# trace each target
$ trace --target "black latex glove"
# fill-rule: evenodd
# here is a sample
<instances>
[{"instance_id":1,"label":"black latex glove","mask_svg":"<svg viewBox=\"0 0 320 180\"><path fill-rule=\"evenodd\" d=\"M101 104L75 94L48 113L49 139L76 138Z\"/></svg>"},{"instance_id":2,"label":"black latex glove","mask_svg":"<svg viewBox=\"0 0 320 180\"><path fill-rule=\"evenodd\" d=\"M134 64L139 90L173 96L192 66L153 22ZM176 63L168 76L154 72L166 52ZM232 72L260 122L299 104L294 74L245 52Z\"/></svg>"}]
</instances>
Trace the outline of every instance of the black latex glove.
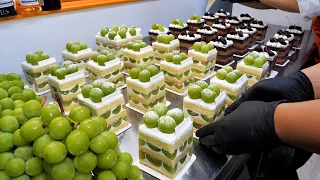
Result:
<instances>
[{"instance_id":1,"label":"black latex glove","mask_svg":"<svg viewBox=\"0 0 320 180\"><path fill-rule=\"evenodd\" d=\"M248 101L243 103L233 112L216 122L207 125L198 130L196 134L199 138L201 144L209 146L215 151L222 154L239 154L270 150L281 143L275 131L274 122L274 113L277 106L284 101L267 102L257 101Z\"/></svg>"},{"instance_id":2,"label":"black latex glove","mask_svg":"<svg viewBox=\"0 0 320 180\"><path fill-rule=\"evenodd\" d=\"M269 102L283 100L287 100L290 102L298 102L312 100L314 99L314 93L312 84L308 77L303 73L301 71L297 71L288 76L283 76L271 79L261 81L257 83L246 91L241 97L226 109L225 114L226 115L230 113L240 106L243 102L248 101L256 100L260 101Z\"/></svg>"}]
</instances>

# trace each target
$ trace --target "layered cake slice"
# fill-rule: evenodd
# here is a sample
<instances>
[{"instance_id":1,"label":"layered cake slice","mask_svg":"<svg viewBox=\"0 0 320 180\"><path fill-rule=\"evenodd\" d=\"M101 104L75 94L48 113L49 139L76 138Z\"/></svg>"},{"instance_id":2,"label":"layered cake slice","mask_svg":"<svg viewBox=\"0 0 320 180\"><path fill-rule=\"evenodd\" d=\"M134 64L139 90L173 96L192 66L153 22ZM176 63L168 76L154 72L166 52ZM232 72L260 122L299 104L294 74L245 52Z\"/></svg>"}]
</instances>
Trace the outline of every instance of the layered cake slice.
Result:
<instances>
[{"instance_id":1,"label":"layered cake slice","mask_svg":"<svg viewBox=\"0 0 320 180\"><path fill-rule=\"evenodd\" d=\"M215 84L208 85L205 81L198 81L196 84L191 86L188 90L188 95L184 98L183 103L183 108L185 116L186 117L190 116L193 122L193 130L194 134L198 129L208 124L218 120L223 116L226 104L227 96L224 91L220 91L220 87Z\"/></svg>"},{"instance_id":2,"label":"layered cake slice","mask_svg":"<svg viewBox=\"0 0 320 180\"><path fill-rule=\"evenodd\" d=\"M291 47L289 41L285 40L282 38L277 38L279 39L273 38L271 38L266 44L267 47L271 49L269 50L276 51L277 53L277 55L276 60L275 58L277 64L283 64L287 61L288 57Z\"/></svg>"},{"instance_id":3,"label":"layered cake slice","mask_svg":"<svg viewBox=\"0 0 320 180\"><path fill-rule=\"evenodd\" d=\"M269 65L269 69L268 67L267 75L265 76L269 77L271 74L272 70L274 70L274 67L276 63L276 60L275 59L277 55L277 52L276 51L272 51L266 46L258 46L253 50L256 51L259 53L260 53L264 54L266 57L270 57L268 59Z\"/></svg>"},{"instance_id":4,"label":"layered cake slice","mask_svg":"<svg viewBox=\"0 0 320 180\"><path fill-rule=\"evenodd\" d=\"M134 27L128 28L128 27L124 25L120 26L114 25L113 27L109 29L108 27L103 27L100 32L99 31L95 37L96 39L97 51L106 50L114 54L121 59L122 58L123 48L124 50L129 42L133 42L137 40L142 40L142 38L141 29Z\"/></svg>"},{"instance_id":5,"label":"layered cake slice","mask_svg":"<svg viewBox=\"0 0 320 180\"><path fill-rule=\"evenodd\" d=\"M115 57L116 56L112 53L105 52L105 50L101 51L101 53L97 52L94 53L94 54L87 64L88 65L89 77L92 82L98 79L102 79L106 81L107 82L111 82L115 84L117 88L123 86L124 84L124 78L120 59Z\"/></svg>"},{"instance_id":6,"label":"layered cake slice","mask_svg":"<svg viewBox=\"0 0 320 180\"><path fill-rule=\"evenodd\" d=\"M237 65L236 69L246 74L248 78L248 88L252 86L261 80L265 79L269 66L269 61L268 63L269 55L266 53L260 53L256 51L253 51L248 55L240 62Z\"/></svg>"},{"instance_id":7,"label":"layered cake slice","mask_svg":"<svg viewBox=\"0 0 320 180\"><path fill-rule=\"evenodd\" d=\"M197 42L193 45L193 49L189 50L188 53L188 57L191 57L194 63L193 64L193 72L195 77L199 79L203 79L212 74L214 70L216 61L217 54L217 50L215 49L214 48L213 44L201 42Z\"/></svg>"},{"instance_id":8,"label":"layered cake slice","mask_svg":"<svg viewBox=\"0 0 320 180\"><path fill-rule=\"evenodd\" d=\"M41 52L43 51L38 51L33 54L27 54L26 57L26 61L21 63L22 69L24 73L28 86L34 90L38 93L44 92L45 91L49 89L48 80L48 76L50 73L50 67L54 66L56 63L56 59L54 58L50 58L48 54Z\"/></svg>"},{"instance_id":9,"label":"layered cake slice","mask_svg":"<svg viewBox=\"0 0 320 180\"><path fill-rule=\"evenodd\" d=\"M106 120L107 124L107 130L118 134L122 131L129 126L127 111L126 112L124 97L121 92L113 83L107 82L103 80L96 80L90 85L84 85L81 90L81 93L78 95L79 103L84 106L88 108L92 116L98 116L102 117Z\"/></svg>"},{"instance_id":10,"label":"layered cake slice","mask_svg":"<svg viewBox=\"0 0 320 180\"><path fill-rule=\"evenodd\" d=\"M232 30L231 25L230 23L223 21L219 20L215 20L217 21L211 26L218 30L217 34L220 36L225 36Z\"/></svg>"},{"instance_id":11,"label":"layered cake slice","mask_svg":"<svg viewBox=\"0 0 320 180\"><path fill-rule=\"evenodd\" d=\"M149 111L153 108L156 103L162 103L166 104L166 96L165 85L164 74L158 70L158 69L155 65L151 65L147 67L140 66L139 68L135 68L131 69L130 73L130 77L126 78L128 99L130 106L140 111L145 112Z\"/></svg>"},{"instance_id":12,"label":"layered cake slice","mask_svg":"<svg viewBox=\"0 0 320 180\"><path fill-rule=\"evenodd\" d=\"M294 40L294 35L287 31L282 30L278 30L276 34L275 33L274 38L278 39L281 38L285 40L289 41L291 47L293 47L295 41Z\"/></svg>"},{"instance_id":13,"label":"layered cake slice","mask_svg":"<svg viewBox=\"0 0 320 180\"><path fill-rule=\"evenodd\" d=\"M172 34L173 34L177 39L179 35L183 32L184 32L189 29L188 25L181 20L179 19L174 19L170 25L169 24L169 29Z\"/></svg>"},{"instance_id":14,"label":"layered cake slice","mask_svg":"<svg viewBox=\"0 0 320 180\"><path fill-rule=\"evenodd\" d=\"M300 26L292 25L288 27L286 31L287 31L293 34L295 39L294 46L295 47L300 47L300 45L301 45L304 34L304 32Z\"/></svg>"},{"instance_id":15,"label":"layered cake slice","mask_svg":"<svg viewBox=\"0 0 320 180\"><path fill-rule=\"evenodd\" d=\"M169 29L164 27L162 24L153 24L150 30L149 31L150 41L151 43L156 41L157 40L157 36L160 35L167 34L169 33Z\"/></svg>"},{"instance_id":16,"label":"layered cake slice","mask_svg":"<svg viewBox=\"0 0 320 180\"><path fill-rule=\"evenodd\" d=\"M188 21L187 19L187 23L189 27L189 30L194 33L196 33L199 28L204 25L205 21L204 19L201 19L201 17L197 15L192 15Z\"/></svg>"},{"instance_id":17,"label":"layered cake slice","mask_svg":"<svg viewBox=\"0 0 320 180\"><path fill-rule=\"evenodd\" d=\"M166 61L161 61L160 66L161 71L163 71L165 78L166 87L167 89L176 93L184 93L187 89L194 81L194 76L192 72L193 66L193 62L192 58L187 58L187 56L185 53L181 53L175 52L175 54L171 53L167 54L166 57Z\"/></svg>"},{"instance_id":18,"label":"layered cake slice","mask_svg":"<svg viewBox=\"0 0 320 180\"><path fill-rule=\"evenodd\" d=\"M205 24L210 25L208 26L212 26L212 25L215 21L215 20L219 18L219 16L211 13L210 12L206 12L203 17L201 18L205 20Z\"/></svg>"},{"instance_id":19,"label":"layered cake slice","mask_svg":"<svg viewBox=\"0 0 320 180\"><path fill-rule=\"evenodd\" d=\"M219 20L225 21L230 15L230 13L225 11L222 9L219 10L214 14L218 16Z\"/></svg>"},{"instance_id":20,"label":"layered cake slice","mask_svg":"<svg viewBox=\"0 0 320 180\"><path fill-rule=\"evenodd\" d=\"M257 33L257 29L250 26L251 25L245 25L243 24L239 26L240 27L234 30L238 31L242 31L244 33L249 35L250 45L251 46L255 44L256 42Z\"/></svg>"},{"instance_id":21,"label":"layered cake slice","mask_svg":"<svg viewBox=\"0 0 320 180\"><path fill-rule=\"evenodd\" d=\"M193 141L192 122L190 118L185 118L182 110L177 108L169 110L162 104L157 104L157 109L148 112L142 117L144 123L139 126L139 162L144 165L162 174L170 179L174 179L185 167L191 159L193 150Z\"/></svg>"},{"instance_id":22,"label":"layered cake slice","mask_svg":"<svg viewBox=\"0 0 320 180\"><path fill-rule=\"evenodd\" d=\"M212 43L217 50L217 56L216 63L218 64L225 65L233 61L233 56L234 48L233 41L220 36L216 36L211 43Z\"/></svg>"},{"instance_id":23,"label":"layered cake slice","mask_svg":"<svg viewBox=\"0 0 320 180\"><path fill-rule=\"evenodd\" d=\"M182 33L178 36L178 38L180 42L180 48L181 52L187 53L190 47L192 47L194 43L200 41L201 39L201 35L199 34L195 34L190 31L186 31Z\"/></svg>"},{"instance_id":24,"label":"layered cake slice","mask_svg":"<svg viewBox=\"0 0 320 180\"><path fill-rule=\"evenodd\" d=\"M247 88L248 80L247 76L241 72L237 70L233 70L232 67L228 66L224 66L223 68L217 71L216 76L215 76L211 79L210 84L217 84L220 88L221 90L226 92L228 97L227 98L227 105L230 105L240 97L246 89Z\"/></svg>"},{"instance_id":25,"label":"layered cake slice","mask_svg":"<svg viewBox=\"0 0 320 180\"><path fill-rule=\"evenodd\" d=\"M74 107L79 105L77 95L81 93L81 86L85 85L86 81L85 80L85 76L83 71L79 71L77 66L74 64L70 64L68 65L63 66L65 67L53 66L50 69L51 76L50 74L48 77L48 81L50 88L53 102L57 105L65 112L69 112Z\"/></svg>"},{"instance_id":26,"label":"layered cake slice","mask_svg":"<svg viewBox=\"0 0 320 180\"><path fill-rule=\"evenodd\" d=\"M227 37L228 39L233 41L234 47L234 54L242 56L246 54L248 51L248 49L250 46L251 45L250 42L249 34L243 33L242 31L238 31L234 30L229 33L231 34L227 34Z\"/></svg>"},{"instance_id":27,"label":"layered cake slice","mask_svg":"<svg viewBox=\"0 0 320 180\"><path fill-rule=\"evenodd\" d=\"M71 61L76 64L77 64L78 68L83 71L87 74L87 64L86 64L91 56L93 55L93 52L90 47L89 49L86 44L82 42L68 42L66 45L66 50L62 51L62 57L64 61Z\"/></svg>"},{"instance_id":28,"label":"layered cake slice","mask_svg":"<svg viewBox=\"0 0 320 180\"><path fill-rule=\"evenodd\" d=\"M154 58L154 52L152 46L145 44L147 43L137 41L133 43L133 42L128 43L127 48L123 50L123 57L122 59L124 63L124 72L129 73L130 69L137 67L139 64L143 64L147 65L156 64L157 61Z\"/></svg>"},{"instance_id":29,"label":"layered cake slice","mask_svg":"<svg viewBox=\"0 0 320 180\"><path fill-rule=\"evenodd\" d=\"M244 23L249 24L254 20L254 18L248 14L240 14L239 19L243 21Z\"/></svg>"},{"instance_id":30,"label":"layered cake slice","mask_svg":"<svg viewBox=\"0 0 320 180\"><path fill-rule=\"evenodd\" d=\"M268 24L267 26L263 21L253 20L250 24L250 26L257 29L257 32L256 41L260 41L265 39L265 36L268 28Z\"/></svg>"},{"instance_id":31,"label":"layered cake slice","mask_svg":"<svg viewBox=\"0 0 320 180\"><path fill-rule=\"evenodd\" d=\"M231 16L227 18L226 21L227 22L230 24L231 24L231 29L236 29L237 28L243 23L241 19L236 16Z\"/></svg>"},{"instance_id":32,"label":"layered cake slice","mask_svg":"<svg viewBox=\"0 0 320 180\"><path fill-rule=\"evenodd\" d=\"M165 59L165 55L168 53L170 53L175 50L180 50L180 44L179 40L175 39L175 38L172 34L170 35L158 35L157 40L157 41L152 43L152 47L154 50L154 56L157 63L158 65L160 62L160 61Z\"/></svg>"},{"instance_id":33,"label":"layered cake slice","mask_svg":"<svg viewBox=\"0 0 320 180\"><path fill-rule=\"evenodd\" d=\"M200 34L201 36L202 41L208 42L212 41L215 36L216 36L217 31L218 30L210 26L205 24L205 25L200 27L197 31L197 34Z\"/></svg>"}]
</instances>

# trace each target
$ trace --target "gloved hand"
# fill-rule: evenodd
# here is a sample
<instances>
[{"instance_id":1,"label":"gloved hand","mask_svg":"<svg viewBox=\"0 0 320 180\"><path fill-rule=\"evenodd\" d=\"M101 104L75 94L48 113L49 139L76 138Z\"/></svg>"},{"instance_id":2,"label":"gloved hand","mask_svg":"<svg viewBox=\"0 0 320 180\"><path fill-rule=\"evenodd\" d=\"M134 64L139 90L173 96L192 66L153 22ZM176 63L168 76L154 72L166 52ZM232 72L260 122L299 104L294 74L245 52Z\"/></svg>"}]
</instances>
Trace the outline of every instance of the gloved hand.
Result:
<instances>
[{"instance_id":1,"label":"gloved hand","mask_svg":"<svg viewBox=\"0 0 320 180\"><path fill-rule=\"evenodd\" d=\"M240 154L253 152L270 150L281 143L276 133L274 123L274 114L277 106L285 101L264 102L260 101L248 101L243 103L233 112L216 122L207 125L198 130L196 134L199 138L201 144L209 146L218 153L229 154Z\"/></svg>"},{"instance_id":2,"label":"gloved hand","mask_svg":"<svg viewBox=\"0 0 320 180\"><path fill-rule=\"evenodd\" d=\"M312 100L314 99L314 93L312 84L308 77L301 71L297 71L288 76L283 76L271 79L261 81L257 83L246 91L241 97L226 109L225 114L226 115L230 113L240 106L243 102L248 101L256 100L260 101L269 102L283 100L287 100L290 102L298 102Z\"/></svg>"}]
</instances>

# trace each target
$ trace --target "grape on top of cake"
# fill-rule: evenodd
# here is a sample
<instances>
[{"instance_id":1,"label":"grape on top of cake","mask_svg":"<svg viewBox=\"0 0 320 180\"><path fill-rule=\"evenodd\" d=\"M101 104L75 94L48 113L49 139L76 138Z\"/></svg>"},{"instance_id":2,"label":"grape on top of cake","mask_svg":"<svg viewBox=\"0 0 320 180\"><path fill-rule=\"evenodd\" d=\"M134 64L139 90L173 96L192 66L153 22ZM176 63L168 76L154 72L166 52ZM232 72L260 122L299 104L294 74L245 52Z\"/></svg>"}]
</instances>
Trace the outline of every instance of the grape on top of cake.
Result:
<instances>
[{"instance_id":1,"label":"grape on top of cake","mask_svg":"<svg viewBox=\"0 0 320 180\"><path fill-rule=\"evenodd\" d=\"M219 10L214 14L218 16L219 20L225 21L226 19L226 18L230 16L230 13L225 11L222 9Z\"/></svg>"},{"instance_id":2,"label":"grape on top of cake","mask_svg":"<svg viewBox=\"0 0 320 180\"><path fill-rule=\"evenodd\" d=\"M267 72L266 77L269 77L271 74L272 70L274 70L274 65L275 67L276 62L275 58L277 57L277 52L275 51L270 50L270 48L266 46L262 46L260 45L256 47L255 46L254 51L255 51L261 54L264 54L267 58L268 56L269 67Z\"/></svg>"},{"instance_id":3,"label":"grape on top of cake","mask_svg":"<svg viewBox=\"0 0 320 180\"><path fill-rule=\"evenodd\" d=\"M194 34L193 32L189 31L184 31L186 32L182 32L178 37L178 38L180 42L180 50L183 52L187 53L190 47L192 47L195 42L201 41L201 35L199 34Z\"/></svg>"},{"instance_id":4,"label":"grape on top of cake","mask_svg":"<svg viewBox=\"0 0 320 180\"><path fill-rule=\"evenodd\" d=\"M193 121L193 131L194 133L199 129L204 126L215 121L219 120L224 113L227 97L225 92L220 90L220 87L216 84L212 84L208 85L205 81L198 81L188 89L188 95L184 98L183 103L183 108L185 116L186 117L190 116Z\"/></svg>"},{"instance_id":5,"label":"grape on top of cake","mask_svg":"<svg viewBox=\"0 0 320 180\"><path fill-rule=\"evenodd\" d=\"M301 45L304 34L304 31L301 26L292 25L290 26L285 30L293 34L295 38L294 47L299 47Z\"/></svg>"},{"instance_id":6,"label":"grape on top of cake","mask_svg":"<svg viewBox=\"0 0 320 180\"><path fill-rule=\"evenodd\" d=\"M78 98L80 105L87 107L93 116L99 116L105 119L107 123L106 130L111 131L117 134L123 128L129 125L127 113L125 106L125 103L123 95L120 90L116 88L115 84L110 82L106 82L102 79L98 79L91 84L86 84L81 88L81 92L78 96Z\"/></svg>"},{"instance_id":7,"label":"grape on top of cake","mask_svg":"<svg viewBox=\"0 0 320 180\"><path fill-rule=\"evenodd\" d=\"M173 34L177 39L179 35L183 32L189 29L189 28L188 24L183 22L183 21L179 19L175 19L171 21L173 22L169 25L169 29L172 34Z\"/></svg>"},{"instance_id":8,"label":"grape on top of cake","mask_svg":"<svg viewBox=\"0 0 320 180\"><path fill-rule=\"evenodd\" d=\"M194 81L194 77L192 71L193 66L193 62L192 58L188 58L186 54L184 53L180 53L179 51L175 51L166 55L166 61L161 61L160 66L161 71L163 71L165 78L166 88L177 93L184 93L187 89Z\"/></svg>"},{"instance_id":9,"label":"grape on top of cake","mask_svg":"<svg viewBox=\"0 0 320 180\"><path fill-rule=\"evenodd\" d=\"M149 29L149 34L150 38L149 39L151 43L156 41L157 39L157 37L158 35L167 34L169 33L169 29L165 27L161 24L152 24L150 31Z\"/></svg>"},{"instance_id":10,"label":"grape on top of cake","mask_svg":"<svg viewBox=\"0 0 320 180\"><path fill-rule=\"evenodd\" d=\"M51 66L50 70L50 74L52 74L48 76L48 81L50 88L53 102L60 107L62 107L65 112L69 112L72 108L79 105L77 95L81 93L81 89L80 87L84 85L86 83L85 78L84 72L83 71L79 71L77 66L75 64L69 63L65 63L61 68L59 65L55 65Z\"/></svg>"},{"instance_id":11,"label":"grape on top of cake","mask_svg":"<svg viewBox=\"0 0 320 180\"><path fill-rule=\"evenodd\" d=\"M159 103L150 111L145 114L142 119L144 123L139 126L139 162L144 165L154 170L171 179L173 179L181 172L192 157L193 147L193 141L192 122L189 117L186 118L182 110L177 108L169 110L167 108L164 104Z\"/></svg>"},{"instance_id":12,"label":"grape on top of cake","mask_svg":"<svg viewBox=\"0 0 320 180\"><path fill-rule=\"evenodd\" d=\"M107 50L110 52L114 53L117 57L121 58L122 56L122 50L126 47L129 42L133 42L137 40L142 40L142 35L140 31L142 31L140 29L133 26L129 28L127 26L123 25L121 26L115 25L110 28L106 26L101 29L97 34L95 37L96 39L97 50L99 51L103 50Z\"/></svg>"},{"instance_id":13,"label":"grape on top of cake","mask_svg":"<svg viewBox=\"0 0 320 180\"><path fill-rule=\"evenodd\" d=\"M89 77L91 81L93 81L97 79L103 79L107 82L111 82L115 84L117 86L115 87L120 87L124 85L124 78L123 76L121 63L120 59L116 57L113 53L110 53L105 50L104 50L99 53L100 52L95 52L87 64L88 65Z\"/></svg>"},{"instance_id":14,"label":"grape on top of cake","mask_svg":"<svg viewBox=\"0 0 320 180\"><path fill-rule=\"evenodd\" d=\"M156 64L156 61L154 57L154 51L152 47L153 46L148 45L144 42L138 41L134 41L136 42L129 42L126 48L126 49L123 50L123 57L122 59L124 63L124 71L127 73L129 73L130 69L137 67L140 64L145 64L147 65Z\"/></svg>"},{"instance_id":15,"label":"grape on top of cake","mask_svg":"<svg viewBox=\"0 0 320 180\"><path fill-rule=\"evenodd\" d=\"M201 19L201 17L197 15L192 15L189 19L188 21L187 19L187 23L189 27L189 30L195 33L203 24L204 26L205 20L203 19Z\"/></svg>"},{"instance_id":16,"label":"grape on top of cake","mask_svg":"<svg viewBox=\"0 0 320 180\"><path fill-rule=\"evenodd\" d=\"M227 37L228 39L233 41L234 49L234 54L241 55L243 55L247 53L249 49L247 49L251 46L250 41L249 34L244 33L241 31L234 30L227 34Z\"/></svg>"},{"instance_id":17,"label":"grape on top of cake","mask_svg":"<svg viewBox=\"0 0 320 180\"><path fill-rule=\"evenodd\" d=\"M236 16L231 16L227 18L226 21L227 22L230 24L231 24L231 28L234 29L238 28L243 22L242 19L241 19Z\"/></svg>"},{"instance_id":18,"label":"grape on top of cake","mask_svg":"<svg viewBox=\"0 0 320 180\"><path fill-rule=\"evenodd\" d=\"M202 16L202 20L203 18L205 20L205 24L210 25L208 26L212 26L212 25L215 21L215 20L219 18L219 16L209 12L207 12Z\"/></svg>"},{"instance_id":19,"label":"grape on top of cake","mask_svg":"<svg viewBox=\"0 0 320 180\"><path fill-rule=\"evenodd\" d=\"M130 69L130 77L126 78L128 98L130 106L139 110L143 112L147 112L153 108L156 103L162 103L166 104L166 96L165 85L164 74L158 70L158 67L154 65L146 66L142 64L136 68Z\"/></svg>"},{"instance_id":20,"label":"grape on top of cake","mask_svg":"<svg viewBox=\"0 0 320 180\"><path fill-rule=\"evenodd\" d=\"M206 42L208 42L212 41L214 37L215 37L218 30L208 25L204 24L205 25L201 26L200 27L197 31L197 33L201 35L201 39Z\"/></svg>"},{"instance_id":21,"label":"grape on top of cake","mask_svg":"<svg viewBox=\"0 0 320 180\"><path fill-rule=\"evenodd\" d=\"M26 61L22 62L21 64L26 80L26 81L30 88L34 89L37 92L43 92L49 89L48 80L48 76L50 73L50 67L56 64L56 59L54 58L50 58L50 56L42 51L39 50L32 54L27 54L26 57Z\"/></svg>"},{"instance_id":22,"label":"grape on top of cake","mask_svg":"<svg viewBox=\"0 0 320 180\"><path fill-rule=\"evenodd\" d=\"M210 84L217 84L220 88L222 90L226 92L228 97L227 98L227 104L229 105L231 104L239 98L240 98L243 93L246 89L248 83L248 79L247 76L238 70L233 70L233 68L229 66L223 66L222 69L219 69L214 77L210 80Z\"/></svg>"},{"instance_id":23,"label":"grape on top of cake","mask_svg":"<svg viewBox=\"0 0 320 180\"><path fill-rule=\"evenodd\" d=\"M254 18L248 14L240 14L239 19L241 19L244 23L249 24L254 20Z\"/></svg>"},{"instance_id":24,"label":"grape on top of cake","mask_svg":"<svg viewBox=\"0 0 320 180\"><path fill-rule=\"evenodd\" d=\"M233 58L234 47L233 42L232 40L228 40L227 38L219 36L216 36L210 44L213 44L214 46L217 50L217 54L216 63L220 64L225 65L231 62L232 62Z\"/></svg>"},{"instance_id":25,"label":"grape on top of cake","mask_svg":"<svg viewBox=\"0 0 320 180\"><path fill-rule=\"evenodd\" d=\"M168 35L161 34L163 35L158 35L157 38L156 42L154 42L152 43L152 47L154 50L154 56L157 63L158 65L160 62L160 61L164 60L167 53L171 53L174 50L179 50L180 48L180 42L172 34Z\"/></svg>"},{"instance_id":26,"label":"grape on top of cake","mask_svg":"<svg viewBox=\"0 0 320 180\"><path fill-rule=\"evenodd\" d=\"M279 64L283 64L287 61L289 53L291 48L290 44L288 40L284 40L283 38L277 38L279 39L273 38L271 38L266 44L267 47L271 49L269 50L276 51L277 53L276 62Z\"/></svg>"},{"instance_id":27,"label":"grape on top of cake","mask_svg":"<svg viewBox=\"0 0 320 180\"><path fill-rule=\"evenodd\" d=\"M191 57L193 61L193 72L195 77L201 79L205 78L213 72L215 67L216 59L217 55L217 51L218 50L214 49L214 45L210 43L206 44L205 42L197 42L193 45L193 49L189 50L188 53L188 57Z\"/></svg>"},{"instance_id":28,"label":"grape on top of cake","mask_svg":"<svg viewBox=\"0 0 320 180\"><path fill-rule=\"evenodd\" d=\"M264 40L265 38L266 33L268 28L268 24L267 26L263 21L253 20L250 24L250 26L255 28L257 29L257 33L256 40L259 41Z\"/></svg>"},{"instance_id":29,"label":"grape on top of cake","mask_svg":"<svg viewBox=\"0 0 320 180\"><path fill-rule=\"evenodd\" d=\"M250 87L261 80L265 79L269 67L269 63L268 61L269 57L268 53L260 53L256 51L254 51L249 54L250 55L245 56L243 60L237 64L237 65L236 69L246 74L248 78L248 87Z\"/></svg>"}]
</instances>

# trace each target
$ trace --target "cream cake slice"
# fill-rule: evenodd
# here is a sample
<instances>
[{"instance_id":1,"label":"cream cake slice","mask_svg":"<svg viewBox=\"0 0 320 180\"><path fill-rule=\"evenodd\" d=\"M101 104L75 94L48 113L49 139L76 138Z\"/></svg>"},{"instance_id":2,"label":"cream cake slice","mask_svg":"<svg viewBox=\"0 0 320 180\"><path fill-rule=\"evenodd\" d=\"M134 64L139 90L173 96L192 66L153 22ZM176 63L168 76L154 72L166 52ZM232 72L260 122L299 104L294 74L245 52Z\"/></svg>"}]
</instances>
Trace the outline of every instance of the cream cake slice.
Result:
<instances>
[{"instance_id":1,"label":"cream cake slice","mask_svg":"<svg viewBox=\"0 0 320 180\"><path fill-rule=\"evenodd\" d=\"M175 39L174 35L158 35L157 39L158 40L152 43L152 48L154 49L154 53L155 59L159 65L160 61L165 60L165 57L167 53L170 53L175 50L180 50L180 43L178 39Z\"/></svg>"},{"instance_id":2,"label":"cream cake slice","mask_svg":"<svg viewBox=\"0 0 320 180\"><path fill-rule=\"evenodd\" d=\"M181 55L185 53L181 53L180 55L175 55L172 57L167 59L167 61L161 61L160 66L161 71L163 71L165 79L166 87L169 90L173 91L177 93L184 93L187 89L194 81L194 76L192 72L193 65L193 61L192 58L182 57Z\"/></svg>"},{"instance_id":3,"label":"cream cake slice","mask_svg":"<svg viewBox=\"0 0 320 180\"><path fill-rule=\"evenodd\" d=\"M193 60L193 72L195 77L199 79L204 79L214 71L216 60L217 55L217 51L214 47L212 43L208 43L208 44L201 42L196 42L191 50L188 51L188 57L191 57Z\"/></svg>"},{"instance_id":4,"label":"cream cake slice","mask_svg":"<svg viewBox=\"0 0 320 180\"><path fill-rule=\"evenodd\" d=\"M120 90L115 88L117 87L114 84L109 82L104 82L104 80L97 80L93 82L93 85L86 85L81 89L89 89L89 94L82 91L78 96L79 104L87 107L93 116L99 116L103 117L106 121L108 126L107 125L107 130L111 131L117 134L129 125L127 111L126 112L124 97ZM100 99L93 98L90 94L92 94L94 90L97 94L101 93ZM92 87L90 88L87 87Z\"/></svg>"},{"instance_id":5,"label":"cream cake slice","mask_svg":"<svg viewBox=\"0 0 320 180\"><path fill-rule=\"evenodd\" d=\"M190 117L184 118L183 111L177 108L169 110L165 115L159 116L156 111L151 111L146 113L143 118L145 123L139 126L139 162L144 165L154 170L171 179L174 179L185 167L187 163L191 160L193 149L193 141L192 122ZM150 123L151 121L156 122L156 124Z\"/></svg>"},{"instance_id":6,"label":"cream cake slice","mask_svg":"<svg viewBox=\"0 0 320 180\"><path fill-rule=\"evenodd\" d=\"M157 40L157 36L161 34L167 34L169 33L169 29L165 27L161 24L152 24L150 31L149 29L149 33L150 39L149 37L150 42L155 42Z\"/></svg>"},{"instance_id":7,"label":"cream cake slice","mask_svg":"<svg viewBox=\"0 0 320 180\"><path fill-rule=\"evenodd\" d=\"M26 81L30 88L34 90L39 93L44 91L49 90L48 77L50 73L50 68L57 63L55 58L49 58L48 54L43 53L44 55L41 54L40 56L37 54L36 56L35 54L31 55L27 55L27 61L21 63L22 69L24 73L26 80ZM29 58L33 55L36 61L33 61ZM40 61L38 61L37 62L39 56Z\"/></svg>"}]
</instances>

